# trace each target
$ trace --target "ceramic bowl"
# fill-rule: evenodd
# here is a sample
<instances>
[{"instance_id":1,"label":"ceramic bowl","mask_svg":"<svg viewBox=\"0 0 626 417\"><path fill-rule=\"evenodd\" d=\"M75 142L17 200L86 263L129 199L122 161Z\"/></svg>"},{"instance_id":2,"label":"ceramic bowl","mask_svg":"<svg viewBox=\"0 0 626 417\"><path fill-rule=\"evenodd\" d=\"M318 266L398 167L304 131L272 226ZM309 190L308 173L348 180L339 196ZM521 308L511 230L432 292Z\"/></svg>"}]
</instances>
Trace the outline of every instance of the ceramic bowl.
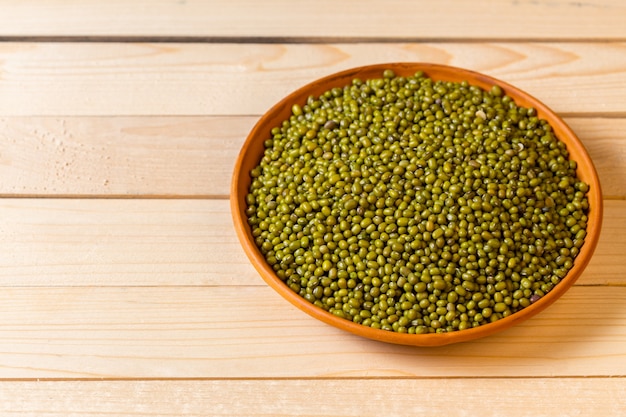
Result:
<instances>
[{"instance_id":1,"label":"ceramic bowl","mask_svg":"<svg viewBox=\"0 0 626 417\"><path fill-rule=\"evenodd\" d=\"M530 318L548 307L563 295L577 280L591 259L600 234L603 210L601 188L594 165L582 143L561 118L540 101L514 86L486 75L460 68L426 63L389 63L366 66L350 69L321 78L302 87L283 98L260 118L249 134L243 145L235 164L231 192L231 209L237 235L244 250L251 262L265 282L289 302L313 317L338 328L366 338L396 344L420 346L435 346L461 342L484 337L509 328ZM491 323L464 330L444 333L417 334L405 334L372 328L335 316L307 301L291 290L274 272L256 246L247 222L245 197L248 192L251 181L250 172L259 162L264 150L264 141L270 138L270 130L290 117L293 104L304 105L309 95L318 96L328 90L350 84L355 77L363 80L382 77L384 69L391 69L399 76L411 76L417 71L422 71L431 79L459 82L464 81L487 90L496 84L520 106L535 108L539 117L548 121L559 139L565 143L572 159L577 162L577 176L591 186L587 196L589 204L587 236L571 270L550 292L533 304L511 315Z\"/></svg>"}]
</instances>

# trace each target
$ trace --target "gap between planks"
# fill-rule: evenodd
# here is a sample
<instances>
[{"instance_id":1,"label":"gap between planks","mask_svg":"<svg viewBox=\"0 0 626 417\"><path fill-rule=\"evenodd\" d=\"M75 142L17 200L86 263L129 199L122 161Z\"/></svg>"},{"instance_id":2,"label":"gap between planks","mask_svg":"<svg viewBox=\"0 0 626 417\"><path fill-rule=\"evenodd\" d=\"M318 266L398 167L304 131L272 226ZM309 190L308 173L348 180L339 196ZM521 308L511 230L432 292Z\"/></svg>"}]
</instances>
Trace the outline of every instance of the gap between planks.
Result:
<instances>
[{"instance_id":1,"label":"gap between planks","mask_svg":"<svg viewBox=\"0 0 626 417\"><path fill-rule=\"evenodd\" d=\"M580 375L568 375L564 376L552 375L542 375L530 377L526 376L436 376L430 375L416 376L397 375L399 376L335 376L295 377L103 377L99 378L79 377L74 378L66 377L60 378L56 377L26 378L0 378L0 383L7 382L109 382L201 382L213 381L218 382L235 381L317 381L350 381L361 380L365 381L380 380L400 381L423 380L523 380L532 378L534 380L575 380L610 379L614 380L625 379L626 375L592 375L588 376Z\"/></svg>"},{"instance_id":2,"label":"gap between planks","mask_svg":"<svg viewBox=\"0 0 626 417\"><path fill-rule=\"evenodd\" d=\"M626 42L626 38L605 38L583 37L572 39L565 39L557 37L527 38L517 38L491 37L487 39L476 37L456 37L448 38L423 36L419 37L406 37L362 36L358 37L324 36L291 36L287 37L273 36L248 36L244 37L234 36L165 36L147 35L127 36L105 35L82 35L16 35L0 36L0 42L47 43L148 43L201 44L328 44L338 43L345 44L392 43L476 43L482 42L499 43L604 43L615 43Z\"/></svg>"}]
</instances>

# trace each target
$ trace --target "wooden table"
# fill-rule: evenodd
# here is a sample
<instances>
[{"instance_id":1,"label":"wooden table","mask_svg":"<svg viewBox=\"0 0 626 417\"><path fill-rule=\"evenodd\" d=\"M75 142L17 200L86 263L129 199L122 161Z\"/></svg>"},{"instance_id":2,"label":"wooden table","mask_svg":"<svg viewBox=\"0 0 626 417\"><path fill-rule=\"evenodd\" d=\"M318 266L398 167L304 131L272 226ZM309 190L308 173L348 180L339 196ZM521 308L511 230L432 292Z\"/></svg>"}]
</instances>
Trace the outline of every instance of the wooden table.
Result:
<instances>
[{"instance_id":1,"label":"wooden table","mask_svg":"<svg viewBox=\"0 0 626 417\"><path fill-rule=\"evenodd\" d=\"M290 416L617 415L626 413L626 6L622 0L458 1L419 2L387 1L148 1L16 2L0 1L0 401L0 416ZM605 199L604 230L594 258L576 286L545 312L517 327L483 340L438 348L396 346L362 339L322 324L291 306L263 282L246 258L236 238L229 213L229 184L234 161L245 137L260 115L289 91L322 76L358 65L398 61L423 61L448 64L484 72L525 89L561 114L587 146L601 177Z\"/></svg>"}]
</instances>

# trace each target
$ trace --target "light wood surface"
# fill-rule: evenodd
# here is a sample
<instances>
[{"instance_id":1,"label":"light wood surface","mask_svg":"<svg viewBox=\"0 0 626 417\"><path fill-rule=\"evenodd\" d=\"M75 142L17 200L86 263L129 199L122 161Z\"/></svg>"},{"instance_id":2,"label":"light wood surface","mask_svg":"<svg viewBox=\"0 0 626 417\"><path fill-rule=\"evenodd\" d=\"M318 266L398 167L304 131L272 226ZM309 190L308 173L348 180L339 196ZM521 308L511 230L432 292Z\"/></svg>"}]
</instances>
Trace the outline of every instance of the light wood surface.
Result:
<instances>
[{"instance_id":1,"label":"light wood surface","mask_svg":"<svg viewBox=\"0 0 626 417\"><path fill-rule=\"evenodd\" d=\"M127 199L29 198L23 199L5 198L0 200L0 252L5 260L0 270L0 281L5 287L38 286L83 286L87 285L106 286L190 286L209 285L214 286L265 285L247 259L235 235L227 199ZM606 200L603 230L594 257L576 285L626 285L626 276L613 272L626 268L626 216L626 200Z\"/></svg>"},{"instance_id":2,"label":"light wood surface","mask_svg":"<svg viewBox=\"0 0 626 417\"><path fill-rule=\"evenodd\" d=\"M574 286L554 305L536 318L492 337L438 348L418 348L392 345L360 338L318 322L286 303L267 286L241 286L233 286L67 287L4 288L0 300L0 312L3 318L1 371L5 378L255 378L436 377L469 378L484 377L619 376L626 374L626 353L622 348L626 340L626 287Z\"/></svg>"},{"instance_id":3,"label":"light wood surface","mask_svg":"<svg viewBox=\"0 0 626 417\"><path fill-rule=\"evenodd\" d=\"M259 116L146 116L112 117L51 116L45 117L10 116L0 118L0 138L3 142L3 151L0 155L0 195L7 197L31 196L152 197L177 198L227 198L229 191L234 161L245 138ZM600 177L604 195L610 198L626 198L626 118L580 117L569 117L564 120L570 125L590 153Z\"/></svg>"},{"instance_id":4,"label":"light wood surface","mask_svg":"<svg viewBox=\"0 0 626 417\"><path fill-rule=\"evenodd\" d=\"M577 1L562 0L534 1L523 0L495 1L486 0L470 2L455 0L442 0L435 2L408 2L400 0L379 1L375 0L346 1L320 0L313 2L278 0L260 2L253 0L228 1L224 0L143 0L128 2L121 0L106 1L88 0L79 2L49 1L41 6L34 1L11 2L4 0L0 6L0 15L5 17L0 34L6 36L60 36L73 37L96 36L144 36L221 37L236 38L245 37L290 39L303 37L322 38L363 38L369 40L396 38L427 39L468 38L487 39L624 39L623 27L626 5L620 0L599 0Z\"/></svg>"},{"instance_id":5,"label":"light wood surface","mask_svg":"<svg viewBox=\"0 0 626 417\"><path fill-rule=\"evenodd\" d=\"M432 62L472 69L514 84L542 101L556 111L563 115L625 116L626 110L626 42L535 42L526 42L350 43L169 43L103 42L60 43L56 42L22 43L8 42L0 45L0 60L3 70L0 80L0 115L84 116L171 115L260 115L291 91L320 77L353 67L384 62Z\"/></svg>"},{"instance_id":6,"label":"light wood surface","mask_svg":"<svg viewBox=\"0 0 626 417\"><path fill-rule=\"evenodd\" d=\"M380 415L491 416L609 416L626 414L626 99L626 4L620 0L462 1L417 2L387 1L149 1L0 1L0 416L376 416ZM322 324L288 304L262 281L243 253L233 230L228 199L232 167L243 141L260 115L287 93L319 77L354 66L397 61L425 61L463 67L488 74L526 90L560 113L581 139L595 163L603 188L605 211L603 232L593 259L574 287L550 308L521 325L485 339L438 348L410 348L362 339Z\"/></svg>"},{"instance_id":7,"label":"light wood surface","mask_svg":"<svg viewBox=\"0 0 626 417\"><path fill-rule=\"evenodd\" d=\"M389 379L349 379L228 380L156 381L31 381L6 383L0 382L0 412L7 417L22 417L26 415L50 417L93 417L132 416L168 417L175 416L203 417L209 415L245 417L257 417L291 415L310 417L376 417L382 415L425 415L463 417L470 415L502 416L507 415L532 415L573 417L581 415L597 415L612 416L621 415L626 404L623 394L626 384L623 378L582 379L578 378L491 378L457 379L400 378L392 380L397 389L389 389ZM59 391L72 394L59 397ZM451 398L451 392L462 399ZM532 399L528 399L527 393L533 393Z\"/></svg>"}]
</instances>

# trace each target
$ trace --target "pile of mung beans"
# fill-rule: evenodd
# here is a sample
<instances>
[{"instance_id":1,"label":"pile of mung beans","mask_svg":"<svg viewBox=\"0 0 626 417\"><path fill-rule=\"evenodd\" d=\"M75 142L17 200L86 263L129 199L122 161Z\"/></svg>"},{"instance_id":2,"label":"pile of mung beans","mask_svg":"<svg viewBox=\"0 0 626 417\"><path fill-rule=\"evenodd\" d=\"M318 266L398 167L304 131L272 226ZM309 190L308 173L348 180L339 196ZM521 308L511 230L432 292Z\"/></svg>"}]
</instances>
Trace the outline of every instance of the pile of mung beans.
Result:
<instances>
[{"instance_id":1,"label":"pile of mung beans","mask_svg":"<svg viewBox=\"0 0 626 417\"><path fill-rule=\"evenodd\" d=\"M537 117L536 109L517 106L496 84L488 91L464 82L434 81L420 71L411 76L398 76L391 70L385 70L378 79L356 79L342 88L333 88L317 97L310 96L304 105L293 104L291 116L270 131L261 161L251 172L252 182L246 198L248 221L258 248L281 280L304 299L339 317L377 329L414 334L449 332L476 327L504 318L538 301L565 277L581 247L586 234L589 186L576 177L576 165L547 122Z\"/></svg>"}]
</instances>

